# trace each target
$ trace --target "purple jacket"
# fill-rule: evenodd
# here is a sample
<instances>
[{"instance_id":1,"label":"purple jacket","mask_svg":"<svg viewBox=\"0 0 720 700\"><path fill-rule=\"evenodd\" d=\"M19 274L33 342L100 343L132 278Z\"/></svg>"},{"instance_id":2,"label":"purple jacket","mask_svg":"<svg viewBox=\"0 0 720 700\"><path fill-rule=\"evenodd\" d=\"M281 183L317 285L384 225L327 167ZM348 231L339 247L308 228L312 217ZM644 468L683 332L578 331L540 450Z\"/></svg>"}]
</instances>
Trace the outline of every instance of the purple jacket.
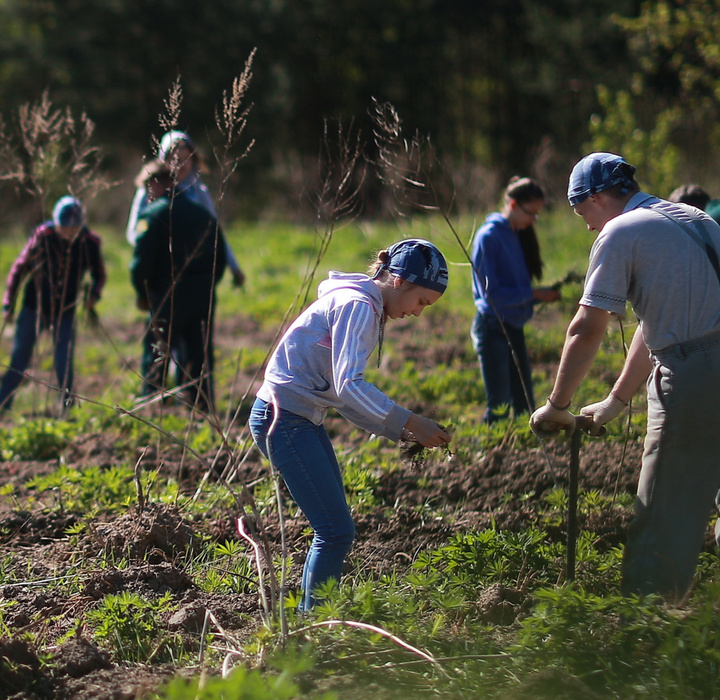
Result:
<instances>
[{"instance_id":1,"label":"purple jacket","mask_svg":"<svg viewBox=\"0 0 720 700\"><path fill-rule=\"evenodd\" d=\"M96 301L100 296L106 277L99 237L84 226L72 242L60 237L51 222L46 222L34 229L29 240L10 270L3 302L3 309L13 309L23 279L28 278L24 289L23 306L41 311L45 323L51 323L59 319L63 314L74 311L84 275L89 271L91 282L88 294L90 300Z\"/></svg>"}]
</instances>

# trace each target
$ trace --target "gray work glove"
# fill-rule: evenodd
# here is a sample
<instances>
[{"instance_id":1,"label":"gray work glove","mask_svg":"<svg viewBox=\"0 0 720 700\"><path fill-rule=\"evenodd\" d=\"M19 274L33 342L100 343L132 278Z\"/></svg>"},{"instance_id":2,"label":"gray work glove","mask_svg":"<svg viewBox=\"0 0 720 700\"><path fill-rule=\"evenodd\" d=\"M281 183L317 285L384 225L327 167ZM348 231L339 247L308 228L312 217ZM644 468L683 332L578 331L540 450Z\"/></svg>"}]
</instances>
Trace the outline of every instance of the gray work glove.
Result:
<instances>
[{"instance_id":1,"label":"gray work glove","mask_svg":"<svg viewBox=\"0 0 720 700\"><path fill-rule=\"evenodd\" d=\"M604 425L615 418L623 412L627 405L620 399L611 392L606 398L602 401L585 406L581 409L580 414L592 418L592 424L586 431L591 435L596 436L601 434Z\"/></svg>"},{"instance_id":2,"label":"gray work glove","mask_svg":"<svg viewBox=\"0 0 720 700\"><path fill-rule=\"evenodd\" d=\"M565 409L560 409L556 408L548 401L544 406L538 409L531 415L530 424L533 433L540 438L547 438L556 437L561 431L567 431L571 432L575 426L575 416L569 411L569 407Z\"/></svg>"}]
</instances>

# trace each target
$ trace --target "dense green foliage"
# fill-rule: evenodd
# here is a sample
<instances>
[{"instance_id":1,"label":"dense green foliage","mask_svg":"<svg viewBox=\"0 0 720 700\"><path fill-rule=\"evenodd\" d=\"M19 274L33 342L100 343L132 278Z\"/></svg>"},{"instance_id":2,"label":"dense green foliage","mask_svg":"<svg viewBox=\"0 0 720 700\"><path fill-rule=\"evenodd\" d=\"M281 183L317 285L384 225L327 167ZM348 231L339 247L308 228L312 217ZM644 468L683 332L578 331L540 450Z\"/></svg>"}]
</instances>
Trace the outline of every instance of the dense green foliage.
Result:
<instances>
[{"instance_id":1,"label":"dense green foliage","mask_svg":"<svg viewBox=\"0 0 720 700\"><path fill-rule=\"evenodd\" d=\"M584 150L596 147L624 153L637 167L642 182L663 197L682 180L701 181L710 191L720 184L714 170L720 90L717 39L718 0L650 1L623 0L610 6L600 0L506 1L434 0L327 4L324 0L191 3L162 0L94 3L84 0L59 3L1 0L0 5L0 101L5 128L14 129L21 106L37 102L46 89L55 106L71 109L77 120L83 112L97 128L93 138L105 156L103 168L114 189L92 203L95 215L121 225L140 160L154 151L171 87L177 79L182 89L181 108L173 125L193 133L210 166L211 187L224 191L226 216L310 216L318 178L318 150L328 123L354 124L364 156L372 163L377 155L371 116L373 99L393 104L403 120L406 135L427 135L447 176L436 184L445 206L471 212L492 203L511 174L531 173L547 186L552 198L561 198L569 168ZM216 113L252 55L252 77L242 109L250 111L243 147L253 144L241 167L227 180L221 164L224 140L218 132ZM361 186L365 214L388 214L386 193L378 181L367 177ZM0 151L0 172L8 172ZM13 205L2 222L12 221Z\"/></svg>"},{"instance_id":2,"label":"dense green foliage","mask_svg":"<svg viewBox=\"0 0 720 700\"><path fill-rule=\"evenodd\" d=\"M598 109L597 84L613 90L628 89L630 56L625 33L600 0L509 1L438 0L328 3L323 0L191 3L162 0L93 3L85 0L56 3L3 0L0 6L0 102L6 123L13 123L19 106L36 101L46 88L54 103L88 115L95 124L112 180L131 177L141 157L154 150L152 139L165 131L157 123L170 87L180 77L184 98L178 126L193 133L214 166L212 149L219 146L214 112L254 49L253 78L245 106L251 108L247 138L255 143L232 188L238 208L257 215L276 204L295 209L303 196L302 184L312 182L324 120L354 122L362 132L367 156L373 156L372 125L368 116L372 98L393 103L405 122L406 134L426 134L453 170L455 204L467 207L490 201L511 174L531 171L557 188L588 135L588 120ZM376 186L368 183L365 206L369 213L383 211L383 200ZM635 18L638 3L624 0L611 8L621 17ZM107 205L95 207L106 217Z\"/></svg>"},{"instance_id":3,"label":"dense green foliage","mask_svg":"<svg viewBox=\"0 0 720 700\"><path fill-rule=\"evenodd\" d=\"M146 148L168 87L180 73L186 90L186 124L200 134L213 118L207 106L216 103L255 46L258 50L253 96L258 149L268 152L293 148L306 155L316 152L323 117L363 117L372 96L395 103L410 125L434 136L445 149L471 157L490 156L496 162L520 168L527 160L527 149L537 145L545 134L553 134L561 143L581 127L592 103L594 83L610 81L624 53L622 33L610 21L606 5L596 0L582 5L565 0L550 3L522 2L421 1L324 3L320 0L192 3L161 0L94 3L83 0L61 3L30 3L18 0L0 2L0 63L0 98L6 110L36 98L38 89L51 88L53 100L86 110L99 125L103 136ZM634 3L625 1L612 9L632 16Z\"/></svg>"}]
</instances>

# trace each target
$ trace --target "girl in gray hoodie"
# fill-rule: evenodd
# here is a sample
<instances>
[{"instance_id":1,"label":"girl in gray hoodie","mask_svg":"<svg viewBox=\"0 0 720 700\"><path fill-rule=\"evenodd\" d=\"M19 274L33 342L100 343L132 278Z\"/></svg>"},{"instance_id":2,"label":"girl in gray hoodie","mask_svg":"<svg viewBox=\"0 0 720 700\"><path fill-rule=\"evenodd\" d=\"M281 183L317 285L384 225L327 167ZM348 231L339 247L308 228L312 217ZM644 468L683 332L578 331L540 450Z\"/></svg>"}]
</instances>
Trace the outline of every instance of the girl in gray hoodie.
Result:
<instances>
[{"instance_id":1,"label":"girl in gray hoodie","mask_svg":"<svg viewBox=\"0 0 720 700\"><path fill-rule=\"evenodd\" d=\"M380 252L369 274L332 272L318 287L318 298L289 327L271 357L250 415L249 426L256 444L282 476L293 498L307 517L315 534L305 563L302 582L303 598L301 609L308 610L316 601L313 593L317 586L332 578L339 582L344 561L354 538L355 528L345 496L340 469L322 420L331 407L359 427L392 440L411 439L428 448L448 444L451 438L437 423L398 405L363 377L368 358L382 339L385 320L418 315L442 296L448 281L448 267L442 254L430 241L408 238Z\"/></svg>"}]
</instances>

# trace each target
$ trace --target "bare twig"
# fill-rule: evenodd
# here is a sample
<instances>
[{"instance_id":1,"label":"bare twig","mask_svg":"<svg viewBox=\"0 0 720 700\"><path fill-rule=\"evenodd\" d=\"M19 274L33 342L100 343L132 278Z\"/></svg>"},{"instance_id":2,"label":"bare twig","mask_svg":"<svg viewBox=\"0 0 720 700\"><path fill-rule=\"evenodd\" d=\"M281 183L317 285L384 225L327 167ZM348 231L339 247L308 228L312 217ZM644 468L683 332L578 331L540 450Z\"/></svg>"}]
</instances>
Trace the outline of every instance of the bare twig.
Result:
<instances>
[{"instance_id":1,"label":"bare twig","mask_svg":"<svg viewBox=\"0 0 720 700\"><path fill-rule=\"evenodd\" d=\"M382 628L362 622L346 620L326 620L309 625L293 631L290 634L291 636L301 634L310 630L325 627L331 627L344 626L361 629L380 635L389 639L402 648L418 656L434 665L438 671L447 676L446 672L432 655L417 648L386 630Z\"/></svg>"}]
</instances>

